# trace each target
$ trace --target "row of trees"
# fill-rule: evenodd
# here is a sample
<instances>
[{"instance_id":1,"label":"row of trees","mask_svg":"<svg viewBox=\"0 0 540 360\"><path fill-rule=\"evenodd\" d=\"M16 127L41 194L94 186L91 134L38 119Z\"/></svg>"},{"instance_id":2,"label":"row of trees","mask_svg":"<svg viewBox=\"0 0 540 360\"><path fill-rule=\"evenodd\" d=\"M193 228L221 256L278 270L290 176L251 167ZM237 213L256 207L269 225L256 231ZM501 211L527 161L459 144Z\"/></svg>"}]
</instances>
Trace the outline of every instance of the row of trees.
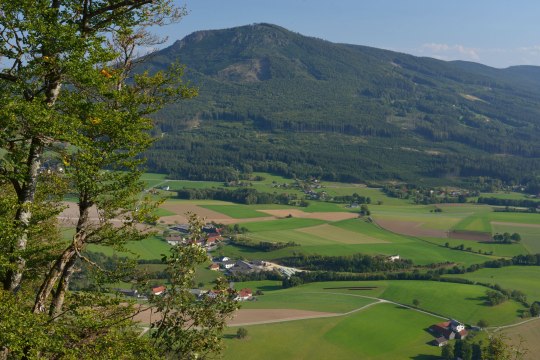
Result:
<instances>
[{"instance_id":1,"label":"row of trees","mask_svg":"<svg viewBox=\"0 0 540 360\"><path fill-rule=\"evenodd\" d=\"M280 259L281 263L293 267L309 270L317 270L337 272L367 273L402 270L412 268L413 264L411 260L401 259L391 261L385 256L373 256L357 253L352 255L344 256L302 255L287 257Z\"/></svg>"},{"instance_id":2,"label":"row of trees","mask_svg":"<svg viewBox=\"0 0 540 360\"><path fill-rule=\"evenodd\" d=\"M209 189L183 189L178 191L178 197L181 199L207 199L227 201L243 204L285 204L285 205L293 203L302 206L308 206L307 202L298 199L297 194L293 193L274 193L260 192L255 189L249 188L241 188L232 190L224 188L213 188Z\"/></svg>"}]
</instances>

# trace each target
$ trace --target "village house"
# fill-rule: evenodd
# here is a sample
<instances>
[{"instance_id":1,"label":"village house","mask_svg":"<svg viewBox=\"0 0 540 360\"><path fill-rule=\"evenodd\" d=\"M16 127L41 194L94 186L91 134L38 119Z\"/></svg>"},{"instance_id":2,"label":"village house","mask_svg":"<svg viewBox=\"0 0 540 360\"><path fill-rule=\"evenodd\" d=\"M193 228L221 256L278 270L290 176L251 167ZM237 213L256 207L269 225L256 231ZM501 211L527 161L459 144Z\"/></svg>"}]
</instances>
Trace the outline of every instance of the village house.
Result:
<instances>
[{"instance_id":1,"label":"village house","mask_svg":"<svg viewBox=\"0 0 540 360\"><path fill-rule=\"evenodd\" d=\"M240 290L235 298L236 301L247 301L252 299L253 297L252 290L248 288L245 288Z\"/></svg>"},{"instance_id":2,"label":"village house","mask_svg":"<svg viewBox=\"0 0 540 360\"><path fill-rule=\"evenodd\" d=\"M156 296L162 295L166 291L166 287L162 285L158 286L152 287L152 294Z\"/></svg>"},{"instance_id":3,"label":"village house","mask_svg":"<svg viewBox=\"0 0 540 360\"><path fill-rule=\"evenodd\" d=\"M215 263L212 263L209 267L209 269L214 271L218 271L220 267L219 264Z\"/></svg>"},{"instance_id":4,"label":"village house","mask_svg":"<svg viewBox=\"0 0 540 360\"><path fill-rule=\"evenodd\" d=\"M180 234L171 234L167 236L166 235L165 239L167 242L169 244L173 246L177 245L184 242L185 240L185 238Z\"/></svg>"},{"instance_id":5,"label":"village house","mask_svg":"<svg viewBox=\"0 0 540 360\"><path fill-rule=\"evenodd\" d=\"M448 340L456 339L460 339L462 340L466 338L468 334L467 330L465 328L464 324L452 319L448 321L436 324L429 327L429 331L438 338L442 337ZM437 346L442 346L441 344Z\"/></svg>"}]
</instances>

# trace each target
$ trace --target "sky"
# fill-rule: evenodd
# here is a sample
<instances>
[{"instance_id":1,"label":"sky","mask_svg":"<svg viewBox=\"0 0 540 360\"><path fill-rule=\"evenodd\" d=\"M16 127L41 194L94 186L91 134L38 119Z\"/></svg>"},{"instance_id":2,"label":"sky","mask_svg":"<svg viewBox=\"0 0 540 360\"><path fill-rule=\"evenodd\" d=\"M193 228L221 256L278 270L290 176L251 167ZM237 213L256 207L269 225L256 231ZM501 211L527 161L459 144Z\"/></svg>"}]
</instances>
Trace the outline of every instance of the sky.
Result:
<instances>
[{"instance_id":1,"label":"sky","mask_svg":"<svg viewBox=\"0 0 540 360\"><path fill-rule=\"evenodd\" d=\"M161 35L169 36L167 45L197 30L221 29L263 22L279 25L295 32L335 42L364 45L445 60L464 60L477 62L500 68L516 65L540 65L540 0L534 0L175 0L176 5L185 5L189 13L180 22L155 30Z\"/></svg>"}]
</instances>

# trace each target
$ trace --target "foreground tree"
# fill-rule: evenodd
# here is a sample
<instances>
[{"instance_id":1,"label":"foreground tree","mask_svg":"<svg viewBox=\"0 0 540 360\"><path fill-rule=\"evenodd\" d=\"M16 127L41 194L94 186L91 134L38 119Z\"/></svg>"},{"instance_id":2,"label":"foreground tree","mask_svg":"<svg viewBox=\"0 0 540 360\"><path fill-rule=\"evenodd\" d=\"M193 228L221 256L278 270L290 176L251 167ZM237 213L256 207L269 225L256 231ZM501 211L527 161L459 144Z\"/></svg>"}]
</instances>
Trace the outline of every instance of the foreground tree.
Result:
<instances>
[{"instance_id":1,"label":"foreground tree","mask_svg":"<svg viewBox=\"0 0 540 360\"><path fill-rule=\"evenodd\" d=\"M138 197L144 185L139 180L142 161L140 154L152 144L150 134L152 123L148 115L160 109L166 103L195 96L197 91L182 81L183 68L174 65L169 71L152 74L134 71L138 47L157 43L146 31L144 27L178 20L184 14L183 9L175 8L171 0L15 0L0 2L0 67L0 124L0 280L3 285L0 301L0 347L4 358L153 358L160 355L146 338L139 337L131 319L137 310L120 299L97 292L68 292L71 277L82 261L100 273L94 288L99 290L107 281L117 281L131 269L127 264L121 264L118 272L105 271L84 255L87 244L102 244L122 251L126 242L139 240L148 235L142 224L153 222L152 211L156 205ZM62 201L67 194L76 197L77 203L72 216L66 220L74 233L68 242L62 239L58 226L58 216L65 206ZM180 274L193 272L192 266L201 260L200 256L182 263L183 268L174 269L171 275L178 277L178 291L187 284ZM224 308L215 310L208 304L206 316L220 324L231 307L228 298L223 298ZM176 252L173 256L185 258L195 254ZM182 309L190 309L194 301L184 301ZM164 321L161 332L165 331L174 323ZM186 357L199 352L185 350ZM163 318L179 313L170 310ZM194 350L200 345L191 342Z\"/></svg>"}]
</instances>

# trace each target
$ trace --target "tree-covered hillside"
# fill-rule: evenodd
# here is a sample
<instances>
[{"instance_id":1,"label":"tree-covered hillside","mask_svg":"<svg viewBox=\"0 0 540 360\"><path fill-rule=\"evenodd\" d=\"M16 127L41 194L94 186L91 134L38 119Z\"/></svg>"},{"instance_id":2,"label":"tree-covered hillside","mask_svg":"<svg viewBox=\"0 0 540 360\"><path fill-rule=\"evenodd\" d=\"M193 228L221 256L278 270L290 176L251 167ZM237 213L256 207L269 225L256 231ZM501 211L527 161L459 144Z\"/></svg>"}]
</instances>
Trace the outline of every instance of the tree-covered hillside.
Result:
<instances>
[{"instance_id":1,"label":"tree-covered hillside","mask_svg":"<svg viewBox=\"0 0 540 360\"><path fill-rule=\"evenodd\" d=\"M189 78L199 87L199 97L191 102L168 107L157 116L161 138L147 154L151 170L185 178L223 180L235 178L238 171L255 170L300 176L315 175L331 180L356 181L393 179L411 181L424 179L484 176L523 182L539 173L540 165L540 68L527 66L497 69L469 62L446 62L362 46L333 43L300 35L274 25L257 24L230 29L197 32L150 56L150 70L157 70L175 61L186 64Z\"/></svg>"}]
</instances>

